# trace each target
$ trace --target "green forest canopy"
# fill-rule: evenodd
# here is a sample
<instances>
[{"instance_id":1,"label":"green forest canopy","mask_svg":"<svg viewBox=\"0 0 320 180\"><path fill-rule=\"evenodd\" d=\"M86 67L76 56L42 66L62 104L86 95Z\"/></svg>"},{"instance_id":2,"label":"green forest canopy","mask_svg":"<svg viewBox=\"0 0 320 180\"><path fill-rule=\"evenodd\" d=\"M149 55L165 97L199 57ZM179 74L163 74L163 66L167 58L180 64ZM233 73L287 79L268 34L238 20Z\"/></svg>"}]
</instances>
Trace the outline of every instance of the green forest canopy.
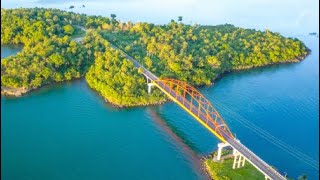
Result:
<instances>
[{"instance_id":1,"label":"green forest canopy","mask_svg":"<svg viewBox=\"0 0 320 180\"><path fill-rule=\"evenodd\" d=\"M268 30L262 31L240 28L229 24L213 26L189 25L183 24L179 17L179 22L172 21L164 25L159 25L143 22L137 23L117 21L115 13L111 18L99 16L89 16L55 9L33 8L27 9L22 8L18 9L1 9L1 45L8 44L23 44L23 50L16 55L1 59L1 82L3 87L12 88L25 88L32 89L40 87L46 84L68 80L85 76L90 87L96 90L112 103L124 106L131 106L162 102L166 98L158 90L149 95L146 91L146 80L120 52L111 48L110 43L121 49L137 60L157 76L174 78L185 81L195 86L208 85L223 72L228 71L244 69L278 63L295 62L304 58L309 50L301 41L295 38L286 38L277 33L272 32ZM79 26L86 27L89 31L81 43L77 43L72 37L82 33Z\"/></svg>"}]
</instances>

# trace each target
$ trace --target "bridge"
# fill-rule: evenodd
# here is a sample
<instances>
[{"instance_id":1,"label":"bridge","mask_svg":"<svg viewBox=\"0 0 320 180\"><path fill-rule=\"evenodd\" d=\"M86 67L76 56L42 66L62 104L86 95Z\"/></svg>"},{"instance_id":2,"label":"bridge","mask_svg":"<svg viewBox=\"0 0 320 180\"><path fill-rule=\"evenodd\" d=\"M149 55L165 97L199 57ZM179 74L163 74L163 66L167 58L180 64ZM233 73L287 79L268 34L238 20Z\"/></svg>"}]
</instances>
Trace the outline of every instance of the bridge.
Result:
<instances>
[{"instance_id":1,"label":"bridge","mask_svg":"<svg viewBox=\"0 0 320 180\"><path fill-rule=\"evenodd\" d=\"M151 93L151 87L156 86L170 98L193 117L208 130L216 136L216 137L223 142L218 144L218 153L217 160L220 160L222 148L230 145L233 149L234 160L233 165L233 169L243 167L246 161L250 162L256 168L265 175L265 179L280 180L285 180L287 179L274 169L245 146L237 139L233 135L225 122L218 112L204 96L195 88L191 86L184 82L178 80L172 79L160 79L156 76L134 59L115 46L111 45L111 47L117 49L123 53L127 59L133 62L134 66L142 70L142 74L147 78L148 88L148 92Z\"/></svg>"}]
</instances>

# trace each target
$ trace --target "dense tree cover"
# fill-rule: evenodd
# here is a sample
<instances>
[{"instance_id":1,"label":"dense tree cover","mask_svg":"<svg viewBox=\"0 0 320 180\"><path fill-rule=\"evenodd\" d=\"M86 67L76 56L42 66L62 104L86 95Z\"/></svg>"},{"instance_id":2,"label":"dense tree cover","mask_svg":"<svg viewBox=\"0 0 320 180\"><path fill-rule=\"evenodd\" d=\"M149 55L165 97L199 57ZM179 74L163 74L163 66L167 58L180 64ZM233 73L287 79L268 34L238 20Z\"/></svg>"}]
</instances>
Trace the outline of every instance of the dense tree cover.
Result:
<instances>
[{"instance_id":1,"label":"dense tree cover","mask_svg":"<svg viewBox=\"0 0 320 180\"><path fill-rule=\"evenodd\" d=\"M74 28L70 25L74 24L83 25L87 16L71 13L65 12L55 9L48 9L38 8L26 9L22 8L20 9L1 9L1 44L15 44L22 43L26 45L32 42L37 42L42 41L46 38L53 36L64 37L62 36L73 34Z\"/></svg>"},{"instance_id":2,"label":"dense tree cover","mask_svg":"<svg viewBox=\"0 0 320 180\"><path fill-rule=\"evenodd\" d=\"M160 77L169 77L182 80L194 85L207 85L223 72L292 61L305 57L308 51L305 45L297 39L286 38L277 33L239 28L229 24L214 26L186 25L182 23L182 17L178 17L179 24L173 20L165 25L158 25L143 23L122 22L116 19L116 15L111 13L111 19L100 16L90 16L52 9L34 8L30 9L15 9L11 10L1 9L1 44L17 44L21 43L25 46L22 51L16 55L1 60L1 80L2 86L10 88L36 88L48 83L62 81L80 77L86 74L86 79L90 87L98 91L109 101L118 105L131 106L165 101L165 97L157 90L148 96L146 80L120 52L111 48L109 42L121 49L136 59L148 69ZM89 29L82 43L76 43L72 38L85 33L80 29L81 25Z\"/></svg>"},{"instance_id":3,"label":"dense tree cover","mask_svg":"<svg viewBox=\"0 0 320 180\"><path fill-rule=\"evenodd\" d=\"M82 44L78 44L70 38L84 32L78 26L85 26L89 28L95 28L107 22L108 18L89 16L66 12L55 9L47 9L39 8L25 9L24 8L11 10L1 9L1 44L24 44L23 50L15 56L9 57L1 60L1 80L2 86L9 88L22 88L33 89L45 84L78 78L86 73L88 68L93 62L94 58L93 54L93 50L90 45L91 42L86 41Z\"/></svg>"},{"instance_id":4,"label":"dense tree cover","mask_svg":"<svg viewBox=\"0 0 320 180\"><path fill-rule=\"evenodd\" d=\"M32 89L51 82L57 82L65 80L69 80L80 77L86 71L90 64L88 60L88 52L85 47L80 45L67 36L61 38L54 36L47 38L31 46L25 46L22 52L18 53L18 55L9 57L1 60L1 80L2 86L13 88L22 87Z\"/></svg>"},{"instance_id":5,"label":"dense tree cover","mask_svg":"<svg viewBox=\"0 0 320 180\"><path fill-rule=\"evenodd\" d=\"M109 18L100 16L88 16L84 14L78 14L70 12L63 11L56 9L34 8L21 8L19 9L1 9L1 44L16 44L20 43L27 44L30 42L37 42L42 40L47 37L55 36L62 37L66 35L72 35L79 30L76 26L83 26L89 28L95 28L112 23Z\"/></svg>"},{"instance_id":6,"label":"dense tree cover","mask_svg":"<svg viewBox=\"0 0 320 180\"><path fill-rule=\"evenodd\" d=\"M118 106L134 106L139 105L154 104L162 102L166 100L165 96L157 89L153 89L152 93L150 94L147 93L146 79L142 75L138 73L138 69L136 69L131 61L126 60L125 56L121 52L110 47L110 44L105 40L98 34L93 32L94 33L89 34L91 44L96 47L95 56L96 57L95 62L90 68L86 75L86 79L90 87L96 90L110 102Z\"/></svg>"},{"instance_id":7,"label":"dense tree cover","mask_svg":"<svg viewBox=\"0 0 320 180\"><path fill-rule=\"evenodd\" d=\"M274 33L267 30L263 32L250 29L239 28L229 24L224 25L212 26L186 25L172 21L172 22L166 25L156 25L145 23L138 23L125 30L121 29L103 32L104 37L137 59L158 76L175 78L186 81L194 85L210 84L213 79L223 72L227 71L243 69L277 63L292 61L296 61L303 58L307 53L307 48L299 39L286 38L277 33Z\"/></svg>"}]
</instances>

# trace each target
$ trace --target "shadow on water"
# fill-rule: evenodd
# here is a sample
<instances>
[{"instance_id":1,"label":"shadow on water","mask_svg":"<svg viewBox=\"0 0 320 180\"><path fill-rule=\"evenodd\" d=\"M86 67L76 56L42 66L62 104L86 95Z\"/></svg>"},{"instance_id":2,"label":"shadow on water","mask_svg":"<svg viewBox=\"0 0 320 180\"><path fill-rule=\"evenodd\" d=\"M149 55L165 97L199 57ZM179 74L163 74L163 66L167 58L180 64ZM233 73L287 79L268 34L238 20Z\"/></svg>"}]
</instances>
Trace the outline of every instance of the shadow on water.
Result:
<instances>
[{"instance_id":1,"label":"shadow on water","mask_svg":"<svg viewBox=\"0 0 320 180\"><path fill-rule=\"evenodd\" d=\"M155 107L148 107L146 108L147 112L151 115L151 118L157 125L159 127L174 140L175 144L182 150L183 154L185 154L188 159L192 164L194 168L199 170L199 172L202 172L206 179L211 179L207 174L203 168L201 168L202 162L199 155L197 155L193 149L196 148L191 142L187 140L186 136L184 136L182 132L178 132L176 128L170 125L165 119L160 116Z\"/></svg>"},{"instance_id":2,"label":"shadow on water","mask_svg":"<svg viewBox=\"0 0 320 180\"><path fill-rule=\"evenodd\" d=\"M156 116L157 114L158 118L159 118L165 122L168 127L170 127L171 131L175 134L180 137L187 146L193 150L193 152L201 152L201 150L192 142L194 141L189 140L187 135L183 133L184 132L178 129L180 128L178 128L171 123L159 112L154 108L153 109ZM182 108L181 111L183 111Z\"/></svg>"}]
</instances>

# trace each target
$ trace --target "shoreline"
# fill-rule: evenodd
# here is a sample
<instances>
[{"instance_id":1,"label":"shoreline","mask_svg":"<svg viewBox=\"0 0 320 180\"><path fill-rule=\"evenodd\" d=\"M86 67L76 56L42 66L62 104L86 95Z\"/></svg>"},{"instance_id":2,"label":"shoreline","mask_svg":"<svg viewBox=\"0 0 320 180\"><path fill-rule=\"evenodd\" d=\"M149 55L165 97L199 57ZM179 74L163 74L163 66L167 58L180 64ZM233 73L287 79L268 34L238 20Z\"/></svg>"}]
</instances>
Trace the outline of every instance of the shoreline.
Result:
<instances>
[{"instance_id":1,"label":"shoreline","mask_svg":"<svg viewBox=\"0 0 320 180\"><path fill-rule=\"evenodd\" d=\"M32 92L48 86L62 83L74 81L74 80L85 79L85 75L81 77L59 82L52 82L41 86L36 88L28 88L24 87L14 88L10 88L3 86L1 86L1 96L14 97L21 97ZM211 80L211 85L207 86L209 87L213 85L213 84L227 75L227 74L237 72L254 69L268 67L273 65L290 64L296 63L300 62L304 60L311 54L311 50L309 48L305 56L301 57L297 57L296 59L280 62L258 66L250 66L238 69L235 69L228 71L221 72L218 76ZM107 97L102 96L99 92L89 86L88 87L92 90L93 90L97 93L102 97L104 98L105 102L111 105L116 108L130 108L148 106L153 106L163 104L172 100L168 99L164 101L154 103L138 104L133 106L129 106L118 104L108 100ZM200 86L195 86L195 88L199 88L206 87L206 85L198 85Z\"/></svg>"},{"instance_id":2,"label":"shoreline","mask_svg":"<svg viewBox=\"0 0 320 180\"><path fill-rule=\"evenodd\" d=\"M312 52L309 48L306 55L302 57L297 57L296 59L280 62L269 64L264 65L260 66L251 66L244 68L239 69L235 69L228 71L221 72L218 76L211 81L211 85L212 84L218 81L224 77L224 76L228 74L233 73L244 71L257 69L261 68L265 68L273 66L280 65L292 64L301 62L307 58ZM199 86L195 86L200 88L202 87L204 87L207 85L201 85Z\"/></svg>"},{"instance_id":3,"label":"shoreline","mask_svg":"<svg viewBox=\"0 0 320 180\"><path fill-rule=\"evenodd\" d=\"M213 158L214 154L216 151L213 151L207 155L205 155L200 158L201 166L201 170L212 180L214 180L213 177L212 173L209 171L208 166L206 162L209 158Z\"/></svg>"},{"instance_id":4,"label":"shoreline","mask_svg":"<svg viewBox=\"0 0 320 180\"><path fill-rule=\"evenodd\" d=\"M168 99L162 101L150 103L144 104L139 104L131 106L124 105L118 104L114 102L108 100L108 98L103 96L101 93L94 89L90 87L88 83L86 82L88 86L88 88L89 88L95 93L104 99L105 103L107 103L113 107L118 109L131 108L139 107L154 106L163 104L172 100Z\"/></svg>"},{"instance_id":5,"label":"shoreline","mask_svg":"<svg viewBox=\"0 0 320 180\"><path fill-rule=\"evenodd\" d=\"M1 86L1 96L9 97L13 97L17 98L28 95L29 94L36 91L41 90L41 89L46 87L53 86L65 83L69 83L75 81L80 80L85 77L80 76L82 77L76 78L74 78L70 80L61 81L59 82L55 82L55 81L50 83L44 84L41 86L36 88L34 87L28 88L24 87L16 88L10 88L3 86Z\"/></svg>"},{"instance_id":6,"label":"shoreline","mask_svg":"<svg viewBox=\"0 0 320 180\"><path fill-rule=\"evenodd\" d=\"M246 177L246 179L262 179L264 176L260 171L253 166L250 162L246 161L246 163L243 167L235 169L231 169L233 163L233 159L234 157L232 153L232 149L228 149L228 150L223 152L227 152L226 154L222 153L221 160L217 161L215 158L218 150L217 149L207 155L203 156L200 158L201 164L201 169L211 180L220 179L226 179L224 178L231 179L236 179ZM229 173L229 170L232 170L232 173Z\"/></svg>"}]
</instances>

